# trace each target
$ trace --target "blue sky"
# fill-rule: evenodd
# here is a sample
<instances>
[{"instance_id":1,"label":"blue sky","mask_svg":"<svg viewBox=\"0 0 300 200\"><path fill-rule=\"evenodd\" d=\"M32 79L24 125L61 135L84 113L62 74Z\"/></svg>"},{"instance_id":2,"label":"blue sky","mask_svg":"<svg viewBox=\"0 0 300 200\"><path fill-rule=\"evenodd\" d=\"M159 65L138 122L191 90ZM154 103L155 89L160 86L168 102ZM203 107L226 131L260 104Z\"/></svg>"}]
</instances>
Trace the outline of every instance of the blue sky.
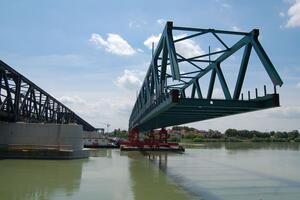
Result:
<instances>
[{"instance_id":1,"label":"blue sky","mask_svg":"<svg viewBox=\"0 0 300 200\"><path fill-rule=\"evenodd\" d=\"M102 122L108 122L112 124L112 128L127 128L128 118L138 89L151 58L151 51L148 47L150 41L154 41L162 31L166 20L172 20L176 26L185 26L234 30L250 31L254 28L260 28L260 41L283 79L284 84L280 90L282 107L269 110L194 123L191 125L201 129L218 129L223 130L230 127L266 130L278 129L283 130L300 129L300 59L299 55L300 33L300 1L294 0L234 1L227 0L195 1L105 1L87 0L83 1L69 0L36 1L32 0L22 1L1 1L0 14L0 59L7 63L41 87L70 107L85 119L98 127L103 126ZM255 76L248 80L250 86L255 86L251 82L256 82L255 73L251 73ZM205 51L208 46L196 46ZM254 59L253 65L257 64Z\"/></svg>"}]
</instances>

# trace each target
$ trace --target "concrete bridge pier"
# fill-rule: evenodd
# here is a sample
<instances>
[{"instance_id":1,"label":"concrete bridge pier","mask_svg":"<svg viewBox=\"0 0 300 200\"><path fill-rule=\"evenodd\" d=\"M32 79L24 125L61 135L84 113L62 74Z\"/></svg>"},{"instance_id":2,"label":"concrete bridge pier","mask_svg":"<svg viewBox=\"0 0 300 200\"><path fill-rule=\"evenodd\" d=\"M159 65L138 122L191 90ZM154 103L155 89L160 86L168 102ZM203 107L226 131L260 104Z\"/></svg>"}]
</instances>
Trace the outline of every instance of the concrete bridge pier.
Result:
<instances>
[{"instance_id":1,"label":"concrete bridge pier","mask_svg":"<svg viewBox=\"0 0 300 200\"><path fill-rule=\"evenodd\" d=\"M0 158L22 158L45 159L69 159L84 158L89 156L89 151L83 149L82 136L83 130L81 125L73 124L55 124L33 123L26 123L20 122L16 123L0 122Z\"/></svg>"}]
</instances>

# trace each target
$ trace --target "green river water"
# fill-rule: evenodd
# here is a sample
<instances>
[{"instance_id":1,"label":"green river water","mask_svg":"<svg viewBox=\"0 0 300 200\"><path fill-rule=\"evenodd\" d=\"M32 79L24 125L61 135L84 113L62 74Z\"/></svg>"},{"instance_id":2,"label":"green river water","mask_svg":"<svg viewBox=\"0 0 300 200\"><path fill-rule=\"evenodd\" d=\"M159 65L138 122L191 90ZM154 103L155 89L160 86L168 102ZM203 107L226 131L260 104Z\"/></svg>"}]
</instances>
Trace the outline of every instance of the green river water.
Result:
<instances>
[{"instance_id":1,"label":"green river water","mask_svg":"<svg viewBox=\"0 0 300 200\"><path fill-rule=\"evenodd\" d=\"M172 200L191 199L222 200L249 199L265 200L269 199L300 200L300 147L299 143L256 144L248 143L211 143L187 150L184 154L164 153L143 154L138 152L123 152L108 149L93 150L90 158L75 160L22 160L6 159L0 160L0 200L28 199L55 200L69 199L84 200L134 200L151 200L168 199Z\"/></svg>"}]
</instances>

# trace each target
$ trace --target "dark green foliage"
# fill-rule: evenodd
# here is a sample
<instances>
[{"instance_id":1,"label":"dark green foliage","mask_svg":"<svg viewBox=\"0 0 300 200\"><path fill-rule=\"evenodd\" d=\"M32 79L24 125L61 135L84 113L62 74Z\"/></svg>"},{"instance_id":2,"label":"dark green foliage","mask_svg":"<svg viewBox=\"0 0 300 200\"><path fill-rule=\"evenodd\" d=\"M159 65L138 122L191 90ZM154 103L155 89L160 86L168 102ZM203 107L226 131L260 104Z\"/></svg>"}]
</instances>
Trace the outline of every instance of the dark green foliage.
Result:
<instances>
[{"instance_id":1,"label":"dark green foliage","mask_svg":"<svg viewBox=\"0 0 300 200\"><path fill-rule=\"evenodd\" d=\"M288 136L287 132L281 132L277 131L274 135L275 138L288 138Z\"/></svg>"},{"instance_id":2,"label":"dark green foliage","mask_svg":"<svg viewBox=\"0 0 300 200\"><path fill-rule=\"evenodd\" d=\"M296 130L288 132L279 132L281 131L273 132L275 131L267 132L262 132L254 130L249 131L247 130L241 130L231 129L227 129L225 132L226 139L227 138L238 138L243 140L248 139L252 139L250 140L256 142L263 141L261 142L278 141L286 141L293 140L299 136L299 132Z\"/></svg>"},{"instance_id":3,"label":"dark green foliage","mask_svg":"<svg viewBox=\"0 0 300 200\"><path fill-rule=\"evenodd\" d=\"M116 129L110 134L114 137L116 137L126 139L128 138L128 132L125 130Z\"/></svg>"},{"instance_id":4,"label":"dark green foliage","mask_svg":"<svg viewBox=\"0 0 300 200\"><path fill-rule=\"evenodd\" d=\"M193 133L189 133L185 135L184 138L187 139L193 139L198 135L196 135Z\"/></svg>"},{"instance_id":5,"label":"dark green foliage","mask_svg":"<svg viewBox=\"0 0 300 200\"><path fill-rule=\"evenodd\" d=\"M198 136L194 138L193 141L194 142L203 142L203 137L200 137Z\"/></svg>"},{"instance_id":6,"label":"dark green foliage","mask_svg":"<svg viewBox=\"0 0 300 200\"><path fill-rule=\"evenodd\" d=\"M237 137L238 135L238 131L235 129L227 129L225 132L225 136L228 137Z\"/></svg>"},{"instance_id":7,"label":"dark green foliage","mask_svg":"<svg viewBox=\"0 0 300 200\"><path fill-rule=\"evenodd\" d=\"M286 138L274 138L273 137L272 142L287 142L290 141Z\"/></svg>"},{"instance_id":8,"label":"dark green foliage","mask_svg":"<svg viewBox=\"0 0 300 200\"><path fill-rule=\"evenodd\" d=\"M223 135L221 134L222 133L216 130L212 130L210 128L205 136L205 138L210 138L217 139L222 138Z\"/></svg>"},{"instance_id":9,"label":"dark green foliage","mask_svg":"<svg viewBox=\"0 0 300 200\"><path fill-rule=\"evenodd\" d=\"M288 137L291 141L292 138L292 140L298 137L299 135L299 134L298 130L295 130L288 132Z\"/></svg>"},{"instance_id":10,"label":"dark green foliage","mask_svg":"<svg viewBox=\"0 0 300 200\"><path fill-rule=\"evenodd\" d=\"M180 138L176 137L171 137L167 140L170 142L180 142L182 140Z\"/></svg>"}]
</instances>

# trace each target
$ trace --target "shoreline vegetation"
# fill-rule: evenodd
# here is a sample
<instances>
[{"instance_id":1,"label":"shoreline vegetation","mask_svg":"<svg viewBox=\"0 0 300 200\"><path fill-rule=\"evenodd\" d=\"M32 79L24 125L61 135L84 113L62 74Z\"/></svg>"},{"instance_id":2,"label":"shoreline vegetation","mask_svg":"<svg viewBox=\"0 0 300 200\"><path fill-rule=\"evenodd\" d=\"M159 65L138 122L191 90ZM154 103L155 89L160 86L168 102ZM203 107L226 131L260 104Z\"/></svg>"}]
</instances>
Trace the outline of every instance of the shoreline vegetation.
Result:
<instances>
[{"instance_id":1,"label":"shoreline vegetation","mask_svg":"<svg viewBox=\"0 0 300 200\"><path fill-rule=\"evenodd\" d=\"M263 132L255 130L247 130L227 129L223 134L219 131L215 130L207 130L209 131L195 129L195 128L184 126L175 126L167 130L170 136L168 140L171 142L179 142L183 144L196 144L210 142L300 142L300 136L298 130L288 131L277 131ZM111 136L126 139L128 138L128 132L124 130L116 129L112 132L108 134Z\"/></svg>"},{"instance_id":2,"label":"shoreline vegetation","mask_svg":"<svg viewBox=\"0 0 300 200\"><path fill-rule=\"evenodd\" d=\"M246 130L228 129L223 133L216 130L200 131L196 129L187 127L174 127L171 129L179 130L185 134L181 134L181 138L177 142L193 144L209 142L300 142L299 130L288 131L290 132L282 131L278 131L262 132L254 130ZM174 140L171 135L170 140ZM181 131L185 129L187 131Z\"/></svg>"}]
</instances>

